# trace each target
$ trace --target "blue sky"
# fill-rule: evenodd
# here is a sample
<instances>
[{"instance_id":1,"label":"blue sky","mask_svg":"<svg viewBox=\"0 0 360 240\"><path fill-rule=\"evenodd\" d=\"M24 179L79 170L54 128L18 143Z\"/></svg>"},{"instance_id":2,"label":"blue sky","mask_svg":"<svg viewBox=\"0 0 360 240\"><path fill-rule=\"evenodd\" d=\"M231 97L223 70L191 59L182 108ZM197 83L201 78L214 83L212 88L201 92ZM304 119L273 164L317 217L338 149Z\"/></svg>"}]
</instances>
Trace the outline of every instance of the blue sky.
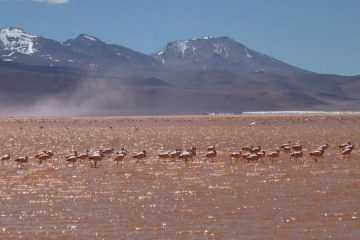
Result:
<instances>
[{"instance_id":1,"label":"blue sky","mask_svg":"<svg viewBox=\"0 0 360 240\"><path fill-rule=\"evenodd\" d=\"M330 73L346 75L360 74L360 0L354 0L178 0L0 0L0 28L11 26L20 27L29 32L45 36L60 41L75 37L82 32L93 35L107 42L120 44L145 53L152 53L164 47L167 42L179 39L187 39L199 36L229 36L253 49L302 68L322 73Z\"/></svg>"}]
</instances>

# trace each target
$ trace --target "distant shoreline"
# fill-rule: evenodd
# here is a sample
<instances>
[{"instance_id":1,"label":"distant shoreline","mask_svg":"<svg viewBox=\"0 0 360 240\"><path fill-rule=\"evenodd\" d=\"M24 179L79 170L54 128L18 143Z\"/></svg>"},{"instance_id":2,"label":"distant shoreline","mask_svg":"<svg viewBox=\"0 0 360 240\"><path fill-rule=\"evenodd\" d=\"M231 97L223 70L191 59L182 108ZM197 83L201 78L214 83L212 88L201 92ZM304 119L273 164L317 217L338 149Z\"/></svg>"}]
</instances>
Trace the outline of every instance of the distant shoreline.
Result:
<instances>
[{"instance_id":1,"label":"distant shoreline","mask_svg":"<svg viewBox=\"0 0 360 240\"><path fill-rule=\"evenodd\" d=\"M259 112L244 112L240 115L316 115L320 114L331 115L354 114L360 114L360 112L356 111L263 111Z\"/></svg>"},{"instance_id":2,"label":"distant shoreline","mask_svg":"<svg viewBox=\"0 0 360 240\"><path fill-rule=\"evenodd\" d=\"M104 119L113 119L120 118L131 119L142 118L146 119L155 118L161 119L162 118L166 119L169 118L205 118L214 117L218 118L225 117L246 117L270 117L297 116L339 116L343 115L350 116L354 116L360 115L360 112L356 111L260 111L258 112L253 112L231 113L217 113L195 114L161 115L60 115L56 116L52 115L25 116L0 116L0 120L13 119L88 119L97 119L95 118Z\"/></svg>"}]
</instances>

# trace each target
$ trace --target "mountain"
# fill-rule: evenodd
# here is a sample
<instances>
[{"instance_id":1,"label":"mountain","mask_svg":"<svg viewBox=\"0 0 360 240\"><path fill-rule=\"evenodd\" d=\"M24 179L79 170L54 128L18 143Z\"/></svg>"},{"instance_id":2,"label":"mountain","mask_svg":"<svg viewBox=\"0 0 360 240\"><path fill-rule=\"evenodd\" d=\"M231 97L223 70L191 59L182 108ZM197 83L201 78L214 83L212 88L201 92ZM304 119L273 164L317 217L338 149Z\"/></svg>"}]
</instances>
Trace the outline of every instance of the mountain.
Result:
<instances>
[{"instance_id":1,"label":"mountain","mask_svg":"<svg viewBox=\"0 0 360 240\"><path fill-rule=\"evenodd\" d=\"M97 66L101 66L107 68L110 66L120 67L125 67L125 69L132 68L138 69L139 68L151 68L157 65L159 63L149 56L119 45L113 44L108 44L94 37L84 34L80 34L77 38L68 40L63 43L67 51L78 56L83 61L91 62L96 64Z\"/></svg>"},{"instance_id":2,"label":"mountain","mask_svg":"<svg viewBox=\"0 0 360 240\"><path fill-rule=\"evenodd\" d=\"M360 76L350 77L315 73L301 69L255 51L228 37L206 37L170 42L162 50L150 55L144 54L120 45L106 43L93 36L83 34L62 43L15 28L0 29L0 115L27 114L183 114L195 114L211 112L231 112L277 110L360 110L360 95L357 90L360 86Z\"/></svg>"},{"instance_id":3,"label":"mountain","mask_svg":"<svg viewBox=\"0 0 360 240\"><path fill-rule=\"evenodd\" d=\"M160 51L152 55L156 59L160 61L163 65L175 68L192 69L214 69L225 70L242 74L246 73L261 72L302 72L305 70L302 70L250 49L243 45L228 37L221 37L217 38L213 37L203 37L190 40L181 40L168 43L166 47Z\"/></svg>"},{"instance_id":4,"label":"mountain","mask_svg":"<svg viewBox=\"0 0 360 240\"><path fill-rule=\"evenodd\" d=\"M96 38L85 34L80 34L77 38L68 40L62 43L26 32L19 28L12 28L0 29L0 60L32 65L59 66L91 70L108 69L114 66L117 67L121 66L125 69L133 68L137 69L142 68L153 68L158 62L149 56L121 46L113 44L107 44Z\"/></svg>"},{"instance_id":5,"label":"mountain","mask_svg":"<svg viewBox=\"0 0 360 240\"><path fill-rule=\"evenodd\" d=\"M24 64L35 65L46 65L51 66L61 61L60 60L62 57L59 56L65 56L69 53L64 52L64 49L62 44L52 40L26 32L21 29L10 27L12 28L0 29L0 56L3 61L11 62L15 62Z\"/></svg>"}]
</instances>

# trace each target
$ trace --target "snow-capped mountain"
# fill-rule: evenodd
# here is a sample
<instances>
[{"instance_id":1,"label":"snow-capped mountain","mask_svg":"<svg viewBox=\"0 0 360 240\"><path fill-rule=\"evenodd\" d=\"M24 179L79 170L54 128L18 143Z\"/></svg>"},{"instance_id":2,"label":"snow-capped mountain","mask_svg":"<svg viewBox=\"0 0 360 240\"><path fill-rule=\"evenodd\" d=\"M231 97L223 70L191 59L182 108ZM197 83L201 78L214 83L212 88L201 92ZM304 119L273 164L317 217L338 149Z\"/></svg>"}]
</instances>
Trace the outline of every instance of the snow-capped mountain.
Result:
<instances>
[{"instance_id":1,"label":"snow-capped mountain","mask_svg":"<svg viewBox=\"0 0 360 240\"><path fill-rule=\"evenodd\" d=\"M70 39L62 43L40 36L34 35L26 32L21 29L12 27L0 30L0 60L32 65L69 67L73 68L98 70L99 69L112 67L127 68L147 68L155 66L159 62L149 56L121 46L113 44L108 44L94 37L85 34L81 34L74 39Z\"/></svg>"},{"instance_id":2,"label":"snow-capped mountain","mask_svg":"<svg viewBox=\"0 0 360 240\"><path fill-rule=\"evenodd\" d=\"M32 55L37 52L36 43L38 36L28 33L24 32L22 29L10 27L11 28L0 29L0 59L4 61L13 61L17 59L18 55L24 55L28 56Z\"/></svg>"},{"instance_id":3,"label":"snow-capped mountain","mask_svg":"<svg viewBox=\"0 0 360 240\"><path fill-rule=\"evenodd\" d=\"M229 70L235 72L252 72L275 71L301 71L301 70L270 57L255 51L243 45L228 37L202 37L189 40L180 40L168 43L166 47L160 51L152 55L164 65L171 67L172 66L179 67L179 66L191 69L197 68L206 69L216 69Z\"/></svg>"},{"instance_id":4,"label":"snow-capped mountain","mask_svg":"<svg viewBox=\"0 0 360 240\"><path fill-rule=\"evenodd\" d=\"M61 61L60 59L64 59L68 53L64 49L62 44L53 40L29 33L19 28L9 27L11 28L0 29L0 60L19 63L34 65L41 65L52 66Z\"/></svg>"},{"instance_id":5,"label":"snow-capped mountain","mask_svg":"<svg viewBox=\"0 0 360 240\"><path fill-rule=\"evenodd\" d=\"M244 46L238 43L227 37L213 38L215 37L201 37L190 40L179 40L172 42L168 43L166 47L160 51L155 54L154 53L154 57L159 59L164 64L171 64L172 62L181 63L187 60L190 61L197 61L204 60L213 56L216 55L223 57L224 59L241 58L245 57L252 58L252 55L248 54L248 49ZM234 42L238 47L242 48L243 52L238 56L238 52L233 52L233 46Z\"/></svg>"},{"instance_id":6,"label":"snow-capped mountain","mask_svg":"<svg viewBox=\"0 0 360 240\"><path fill-rule=\"evenodd\" d=\"M255 51L243 45L228 37L204 37L187 40L180 40L168 43L166 47L160 51L150 56L143 54L122 46L114 44L108 44L93 36L85 34L81 34L77 37L66 41L62 43L40 36L28 33L21 29L12 27L0 30L0 60L33 65L71 67L75 68L96 70L116 67L124 69L134 68L138 69L161 68L177 69L222 70L238 73L245 74L256 72L277 72L282 71L295 72L301 70Z\"/></svg>"},{"instance_id":7,"label":"snow-capped mountain","mask_svg":"<svg viewBox=\"0 0 360 240\"><path fill-rule=\"evenodd\" d=\"M14 53L18 53L28 55L34 54L37 50L35 46L36 44L35 42L38 37L38 36L30 34L25 32L21 29L17 28L6 28L0 30L0 45L4 51L9 51L10 56L14 54Z\"/></svg>"},{"instance_id":8,"label":"snow-capped mountain","mask_svg":"<svg viewBox=\"0 0 360 240\"><path fill-rule=\"evenodd\" d=\"M12 27L0 30L0 60L32 65L69 67L83 69L90 69L94 70L111 68L128 69L132 68L139 69L152 69L156 68L184 70L188 69L209 70L223 70L241 74L264 72L302 72L302 70L257 52L243 45L228 37L204 37L187 40L180 40L168 43L166 47L160 51L150 56L116 44L108 44L93 36L85 34L81 34L77 37L66 41L62 43L40 36L28 33L21 29Z\"/></svg>"},{"instance_id":9,"label":"snow-capped mountain","mask_svg":"<svg viewBox=\"0 0 360 240\"><path fill-rule=\"evenodd\" d=\"M80 58L85 60L82 61L87 61L92 62L98 65L103 65L112 66L116 65L119 67L147 67L156 65L158 63L154 59L147 55L143 54L122 46L114 44L108 44L92 36L84 34L80 34L77 38L68 40L63 43L63 44L67 51L72 52L70 53L75 54Z\"/></svg>"},{"instance_id":10,"label":"snow-capped mountain","mask_svg":"<svg viewBox=\"0 0 360 240\"><path fill-rule=\"evenodd\" d=\"M204 37L187 40L180 40L168 43L164 49L152 55L147 55L119 45L107 43L93 36L83 34L62 43L37 35L26 32L18 28L0 29L0 115L2 109L17 104L27 108L33 104L56 98L62 107L67 102L64 112L76 105L87 106L92 109L91 114L107 113L140 114L169 114L219 112L234 112L264 110L324 109L328 110L341 109L360 109L360 96L357 90L360 86L360 76L349 77L319 74L300 69L260 53L228 37Z\"/></svg>"}]
</instances>

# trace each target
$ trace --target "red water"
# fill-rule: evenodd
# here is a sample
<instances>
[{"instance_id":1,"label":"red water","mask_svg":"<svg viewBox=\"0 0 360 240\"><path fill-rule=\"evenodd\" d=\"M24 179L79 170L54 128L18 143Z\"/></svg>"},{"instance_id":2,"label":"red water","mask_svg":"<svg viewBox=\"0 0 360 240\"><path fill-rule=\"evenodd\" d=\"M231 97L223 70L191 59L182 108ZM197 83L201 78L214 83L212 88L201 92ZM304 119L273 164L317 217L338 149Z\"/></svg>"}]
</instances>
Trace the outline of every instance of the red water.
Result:
<instances>
[{"instance_id":1,"label":"red water","mask_svg":"<svg viewBox=\"0 0 360 240\"><path fill-rule=\"evenodd\" d=\"M18 169L13 161L8 164L0 165L0 239L74 239L183 239L360 239L360 161L357 147L350 159L342 159L337 149L337 144L350 140L357 146L360 134L360 120L356 116L343 119L332 117L211 117L117 118L51 119L0 120L0 154L12 153L13 157L24 155L32 156L41 149L46 148L55 151L55 158L40 166L32 157L24 169ZM131 152L136 152L144 148L150 154L144 163L137 163L129 157L123 167L118 167L108 158L97 169L90 168L89 164L77 163L74 168L66 165L64 157L72 148L81 151L103 147L114 147L118 149L124 146ZM303 143L306 156L298 162L290 162L284 153L278 163L255 163L235 162L228 157L229 153L248 143L261 146L268 151L288 140ZM199 155L187 164L178 161L164 163L156 158L158 151L172 149L179 146L188 147L194 144L199 148ZM308 157L308 151L322 143L329 143L330 147L324 158L316 164ZM205 147L216 144L219 154L214 162L204 162ZM249 128L247 123L256 121L255 126Z\"/></svg>"}]
</instances>

